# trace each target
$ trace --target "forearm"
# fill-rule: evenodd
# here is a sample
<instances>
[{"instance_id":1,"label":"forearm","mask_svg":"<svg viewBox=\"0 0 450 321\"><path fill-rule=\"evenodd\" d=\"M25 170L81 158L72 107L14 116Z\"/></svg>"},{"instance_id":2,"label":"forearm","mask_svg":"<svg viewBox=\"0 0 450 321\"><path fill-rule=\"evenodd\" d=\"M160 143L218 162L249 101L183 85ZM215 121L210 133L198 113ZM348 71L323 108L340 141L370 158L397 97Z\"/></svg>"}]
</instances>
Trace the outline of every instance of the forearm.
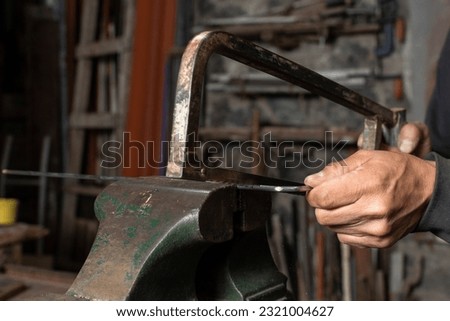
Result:
<instances>
[{"instance_id":1,"label":"forearm","mask_svg":"<svg viewBox=\"0 0 450 321\"><path fill-rule=\"evenodd\" d=\"M426 158L435 161L436 165L436 176L434 190L430 201L425 212L415 230L417 232L431 232L446 241L450 243L450 159L447 159L435 153L429 153Z\"/></svg>"}]
</instances>

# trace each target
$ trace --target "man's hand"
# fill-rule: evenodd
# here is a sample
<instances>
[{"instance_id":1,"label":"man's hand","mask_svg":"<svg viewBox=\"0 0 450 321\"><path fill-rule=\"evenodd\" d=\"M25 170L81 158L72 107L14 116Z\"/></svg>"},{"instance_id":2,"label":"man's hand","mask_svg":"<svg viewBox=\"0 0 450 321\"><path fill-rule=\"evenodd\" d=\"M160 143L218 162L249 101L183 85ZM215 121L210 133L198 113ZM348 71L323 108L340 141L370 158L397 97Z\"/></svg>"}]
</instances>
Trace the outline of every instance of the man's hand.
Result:
<instances>
[{"instance_id":1,"label":"man's hand","mask_svg":"<svg viewBox=\"0 0 450 321\"><path fill-rule=\"evenodd\" d=\"M381 145L383 150L395 151L399 151L405 153L414 155L422 158L431 151L431 142L428 127L423 123L416 122L418 123L408 123L402 126L399 134L398 141L398 146L391 146ZM358 140L358 145L361 149L362 145L362 133Z\"/></svg>"},{"instance_id":2,"label":"man's hand","mask_svg":"<svg viewBox=\"0 0 450 321\"><path fill-rule=\"evenodd\" d=\"M397 152L383 151L366 151L360 150L342 162L330 164L322 171L306 178L304 183L314 188L306 196L310 205L316 208L316 216L319 223L328 227L337 233L339 240L344 243L360 247L373 247L380 248L389 247L414 229L420 220L432 195L436 171L434 162L426 161L411 155Z\"/></svg>"}]
</instances>

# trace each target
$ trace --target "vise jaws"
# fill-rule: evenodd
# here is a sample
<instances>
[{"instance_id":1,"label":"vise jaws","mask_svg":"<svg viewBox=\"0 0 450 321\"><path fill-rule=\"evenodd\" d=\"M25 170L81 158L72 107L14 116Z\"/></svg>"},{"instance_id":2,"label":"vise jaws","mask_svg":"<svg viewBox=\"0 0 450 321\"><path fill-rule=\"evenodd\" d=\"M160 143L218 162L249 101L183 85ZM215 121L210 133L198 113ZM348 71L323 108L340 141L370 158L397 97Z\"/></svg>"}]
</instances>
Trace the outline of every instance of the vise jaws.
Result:
<instances>
[{"instance_id":1,"label":"vise jaws","mask_svg":"<svg viewBox=\"0 0 450 321\"><path fill-rule=\"evenodd\" d=\"M299 185L297 183L218 168L206 167L196 156L195 145L198 132L201 100L208 58L214 53L222 55L301 87L365 116L364 135L364 148L373 149L378 147L384 130L385 139L393 141L404 118L404 110L389 109L298 64L284 58L253 43L224 32L202 32L190 42L183 55L178 78L173 119L170 150L166 176L123 179L109 185L97 196L94 207L99 223L98 233L86 261L66 295L75 298L90 300L281 300L290 298L286 285L286 277L280 273L273 260L266 233L266 224L271 212L271 196L267 192L239 189L237 184Z\"/></svg>"}]
</instances>

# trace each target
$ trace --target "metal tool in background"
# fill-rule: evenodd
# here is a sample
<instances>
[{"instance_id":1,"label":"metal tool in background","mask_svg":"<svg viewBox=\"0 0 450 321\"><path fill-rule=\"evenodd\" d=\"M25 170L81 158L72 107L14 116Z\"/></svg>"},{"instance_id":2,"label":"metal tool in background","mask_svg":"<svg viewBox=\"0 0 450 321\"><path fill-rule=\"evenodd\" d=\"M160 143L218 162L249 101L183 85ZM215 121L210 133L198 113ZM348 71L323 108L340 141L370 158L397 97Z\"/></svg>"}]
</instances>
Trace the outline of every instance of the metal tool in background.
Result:
<instances>
[{"instance_id":1,"label":"metal tool in background","mask_svg":"<svg viewBox=\"0 0 450 321\"><path fill-rule=\"evenodd\" d=\"M349 1L339 0L323 1L319 0L306 2L300 1L294 2L258 16L241 16L229 18L219 18L207 19L199 18L200 25L194 26L194 31L199 32L207 30L222 30L240 36L253 39L260 39L286 49L296 48L304 39L310 41L314 39L318 41L332 40L341 35L374 34L378 39L378 44L374 51L378 58L383 58L389 55L394 51L395 43L394 31L400 34L404 22L398 12L398 0L377 0L376 3L371 4L366 1Z\"/></svg>"},{"instance_id":2,"label":"metal tool in background","mask_svg":"<svg viewBox=\"0 0 450 321\"><path fill-rule=\"evenodd\" d=\"M380 9L380 13L379 22L382 27L382 33L380 37L378 46L375 51L378 58L383 58L389 55L394 51L395 45L395 37L394 33L396 21L398 17L398 4L396 0L378 0L378 5Z\"/></svg>"},{"instance_id":3,"label":"metal tool in background","mask_svg":"<svg viewBox=\"0 0 450 321\"><path fill-rule=\"evenodd\" d=\"M92 175L90 174L68 173L50 172L46 172L27 170L3 169L2 170L2 175L21 176L30 176L51 178L70 179L89 180L100 181L98 182L107 181L111 181L128 178L127 177L115 176Z\"/></svg>"},{"instance_id":4,"label":"metal tool in background","mask_svg":"<svg viewBox=\"0 0 450 321\"><path fill-rule=\"evenodd\" d=\"M366 146L377 147L381 137L381 126L386 126L386 134L393 136L400 125L400 110L390 110L310 70L250 42L223 32L204 32L193 39L185 50L181 64L178 81L169 159L166 177L153 177L119 180L107 186L98 196L94 205L99 224L98 233L88 257L67 295L73 298L97 300L270 300L289 299L290 295L286 288L286 277L280 273L272 258L266 235L266 223L270 215L271 199L267 192L239 189L239 185L299 186L298 183L205 166L195 158L195 142L198 132L202 93L208 59L214 53L228 57L306 89L366 116L364 139Z\"/></svg>"}]
</instances>

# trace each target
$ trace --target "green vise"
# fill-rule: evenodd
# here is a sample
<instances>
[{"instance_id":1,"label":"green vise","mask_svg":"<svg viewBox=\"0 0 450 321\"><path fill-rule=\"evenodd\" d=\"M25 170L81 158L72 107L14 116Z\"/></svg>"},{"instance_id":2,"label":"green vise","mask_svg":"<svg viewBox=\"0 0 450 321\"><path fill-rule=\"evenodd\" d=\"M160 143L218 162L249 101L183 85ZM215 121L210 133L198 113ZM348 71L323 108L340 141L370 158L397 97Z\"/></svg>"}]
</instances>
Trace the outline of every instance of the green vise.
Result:
<instances>
[{"instance_id":1,"label":"green vise","mask_svg":"<svg viewBox=\"0 0 450 321\"><path fill-rule=\"evenodd\" d=\"M95 212L100 223L98 232L89 255L77 277L67 294L73 298L91 300L274 300L287 299L286 278L279 272L272 259L266 235L265 224L271 209L270 193L238 190L234 184L194 181L161 177L121 180L108 186L96 199Z\"/></svg>"}]
</instances>

